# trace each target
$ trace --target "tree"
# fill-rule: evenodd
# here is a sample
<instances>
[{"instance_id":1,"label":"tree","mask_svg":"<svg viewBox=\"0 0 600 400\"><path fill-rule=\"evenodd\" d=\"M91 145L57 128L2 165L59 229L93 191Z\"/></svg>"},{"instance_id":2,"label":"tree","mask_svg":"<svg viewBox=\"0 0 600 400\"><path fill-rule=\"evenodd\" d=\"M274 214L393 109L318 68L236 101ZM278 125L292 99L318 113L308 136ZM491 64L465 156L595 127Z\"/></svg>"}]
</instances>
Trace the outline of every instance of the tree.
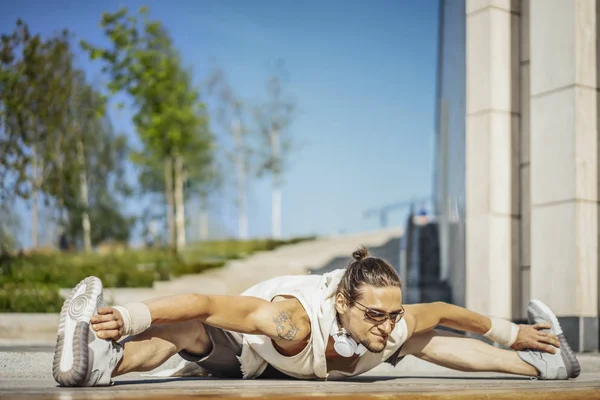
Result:
<instances>
[{"instance_id":1,"label":"tree","mask_svg":"<svg viewBox=\"0 0 600 400\"><path fill-rule=\"evenodd\" d=\"M199 94L192 86L190 74L181 70L179 77L182 89L178 96L173 99L175 106L182 110L188 110L188 114L181 121L181 135L175 147L175 180L176 220L178 232L178 250L186 244L179 239L185 238L185 220L184 211L185 199L184 186L197 188L199 195L204 194L214 180L213 146L214 140L208 124L208 118L204 104L200 101ZM188 183L193 182L193 186Z\"/></svg>"},{"instance_id":2,"label":"tree","mask_svg":"<svg viewBox=\"0 0 600 400\"><path fill-rule=\"evenodd\" d=\"M0 200L0 257L1 255L13 252L17 249L18 241L16 237L16 233L19 229L19 220L15 213L11 211L11 202L9 198Z\"/></svg>"},{"instance_id":3,"label":"tree","mask_svg":"<svg viewBox=\"0 0 600 400\"><path fill-rule=\"evenodd\" d=\"M248 107L234 92L222 70L218 69L211 74L208 83L209 92L217 98L217 120L220 126L233 140L233 144L229 150L224 150L226 158L233 164L236 180L236 203L238 210L238 238L243 239L248 239L247 193L248 189L248 178L251 167L252 150L248 136L250 132L246 125Z\"/></svg>"},{"instance_id":4,"label":"tree","mask_svg":"<svg viewBox=\"0 0 600 400\"><path fill-rule=\"evenodd\" d=\"M14 183L9 190L22 198L32 200L32 236L33 247L37 246L38 207L40 195L48 190L47 177L52 169L62 169L65 143L63 130L66 112L65 108L69 91L69 81L72 71L72 55L69 42L70 34L65 30L59 34L45 40L39 35L31 35L27 25L18 19L16 29L11 35L2 35L2 45L0 60L0 102L2 106L2 115L3 137L0 141L0 147L3 151L2 164L3 184L10 175Z\"/></svg>"},{"instance_id":5,"label":"tree","mask_svg":"<svg viewBox=\"0 0 600 400\"><path fill-rule=\"evenodd\" d=\"M24 60L26 52L30 53L34 42L36 50L39 45L39 37L31 38L28 27L22 21L18 20L14 32L9 35L5 34L1 35L0 66L0 86L1 122L2 130L0 130L1 146L0 157L2 168L2 186L5 190L3 194L5 198L10 192L22 197L26 197L28 178L26 168L30 159L27 153L27 133L25 129L28 118L25 114L28 99L25 95L26 84L25 79L25 65ZM12 175L12 184L9 188L8 183L9 175Z\"/></svg>"},{"instance_id":6,"label":"tree","mask_svg":"<svg viewBox=\"0 0 600 400\"><path fill-rule=\"evenodd\" d=\"M200 240L208 240L208 203L210 194L214 192L221 184L222 180L222 176L215 159L214 140L213 134L207 131L197 133L201 139L195 143L196 147L188 148L184 156L188 167L185 172L186 194L190 196L195 194L198 198L200 205Z\"/></svg>"},{"instance_id":7,"label":"tree","mask_svg":"<svg viewBox=\"0 0 600 400\"><path fill-rule=\"evenodd\" d=\"M128 146L125 136L116 134L110 121L106 115L105 99L86 81L80 72L75 77L71 99L70 122L67 128L68 137L74 144L70 149L72 154L67 162L79 173L72 176L71 183L62 193L67 217L65 230L75 243L81 239L84 250L89 251L92 246L109 239L127 242L134 219L126 216L120 211L119 198L130 195L130 189L125 180L125 166L128 155Z\"/></svg>"},{"instance_id":8,"label":"tree","mask_svg":"<svg viewBox=\"0 0 600 400\"><path fill-rule=\"evenodd\" d=\"M197 91L192 87L189 73L183 69L180 58L163 26L159 22L150 20L148 10L141 8L137 16L128 15L128 10L124 8L113 14L104 14L101 23L106 35L111 42L111 48L95 47L88 43L82 42L83 48L88 51L92 59L101 58L105 63L104 70L109 74L111 79L108 86L112 93L122 92L128 94L133 101L135 109L133 121L144 148L139 152L133 154L132 159L137 164L154 168L158 159L161 161L164 175L164 188L166 203L166 218L168 222L171 247L178 252L185 244L184 178L186 149L197 147L204 140L196 133L205 131L201 128L208 123L198 112L202 105Z\"/></svg>"},{"instance_id":9,"label":"tree","mask_svg":"<svg viewBox=\"0 0 600 400\"><path fill-rule=\"evenodd\" d=\"M211 132L200 129L197 133L201 139L185 150L183 154L183 160L186 167L183 172L184 200L186 204L192 197L197 196L200 203L200 236L202 241L208 237L208 218L207 211L209 197L221 184L221 173L214 157L214 139ZM151 194L163 194L165 185L165 178L160 161L147 158L142 165L139 177L140 188L142 193ZM151 218L148 214L146 219Z\"/></svg>"},{"instance_id":10,"label":"tree","mask_svg":"<svg viewBox=\"0 0 600 400\"><path fill-rule=\"evenodd\" d=\"M295 104L284 95L283 85L287 80L287 74L282 62L278 62L274 71L268 79L266 87L267 98L265 102L255 109L255 116L262 141L258 154L260 158L258 171L258 175L269 174L273 177L272 194L272 236L276 239L281 239L281 194L282 178L286 160L292 149L292 141L290 136L289 127L294 116Z\"/></svg>"},{"instance_id":11,"label":"tree","mask_svg":"<svg viewBox=\"0 0 600 400\"><path fill-rule=\"evenodd\" d=\"M71 35L66 30L47 39L31 34L26 24L17 20L17 27L11 35L2 35L0 61L0 119L2 126L0 136L1 162L0 170L5 182L13 182L12 186L6 191L24 199L32 199L32 215L33 247L37 246L38 234L38 205L42 199L46 205L52 205L57 212L56 221L61 231L68 233L88 251L99 238L110 234L103 223L109 221L115 227L120 227L118 237L127 237L131 223L119 213L115 187L122 186L123 179L118 179L126 142L102 128L109 124L104 113L106 100L86 82L84 73L75 67L71 47ZM100 222L98 231L93 229L92 223L95 219Z\"/></svg>"},{"instance_id":12,"label":"tree","mask_svg":"<svg viewBox=\"0 0 600 400\"><path fill-rule=\"evenodd\" d=\"M69 104L69 136L75 144L76 162L79 173L78 201L74 201L80 212L76 214L81 218L82 235L85 252L90 252L92 247L88 175L90 153L102 138L98 123L105 111L105 100L86 83L84 75L80 73L73 76L73 84ZM94 169L95 173L100 172Z\"/></svg>"}]
</instances>

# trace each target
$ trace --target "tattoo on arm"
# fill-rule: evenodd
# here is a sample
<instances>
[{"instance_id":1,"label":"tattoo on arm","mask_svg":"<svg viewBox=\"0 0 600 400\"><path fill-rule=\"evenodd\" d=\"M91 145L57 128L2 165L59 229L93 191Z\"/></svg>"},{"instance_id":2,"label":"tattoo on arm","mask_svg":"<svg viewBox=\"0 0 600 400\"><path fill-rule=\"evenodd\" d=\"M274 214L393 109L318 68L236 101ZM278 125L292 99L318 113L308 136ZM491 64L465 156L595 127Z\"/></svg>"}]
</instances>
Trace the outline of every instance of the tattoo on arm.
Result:
<instances>
[{"instance_id":1,"label":"tattoo on arm","mask_svg":"<svg viewBox=\"0 0 600 400\"><path fill-rule=\"evenodd\" d=\"M275 324L278 337L284 340L288 341L292 341L296 339L296 336L299 331L299 328L295 326L289 314L282 311L272 320Z\"/></svg>"}]
</instances>

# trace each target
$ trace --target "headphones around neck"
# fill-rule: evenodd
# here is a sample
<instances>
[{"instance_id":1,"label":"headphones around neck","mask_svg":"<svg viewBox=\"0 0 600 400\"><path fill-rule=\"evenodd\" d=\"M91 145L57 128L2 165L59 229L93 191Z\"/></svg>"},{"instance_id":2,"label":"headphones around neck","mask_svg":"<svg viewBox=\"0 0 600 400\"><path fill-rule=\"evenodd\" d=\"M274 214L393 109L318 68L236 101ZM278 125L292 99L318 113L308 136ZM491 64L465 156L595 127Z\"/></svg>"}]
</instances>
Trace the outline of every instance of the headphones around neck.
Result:
<instances>
[{"instance_id":1,"label":"headphones around neck","mask_svg":"<svg viewBox=\"0 0 600 400\"><path fill-rule=\"evenodd\" d=\"M361 356L367 352L367 348L361 344L357 344L355 340L351 337L343 327L338 327L337 314L332 325L330 334L334 340L334 349L340 356L345 357L351 357L355 354Z\"/></svg>"}]
</instances>

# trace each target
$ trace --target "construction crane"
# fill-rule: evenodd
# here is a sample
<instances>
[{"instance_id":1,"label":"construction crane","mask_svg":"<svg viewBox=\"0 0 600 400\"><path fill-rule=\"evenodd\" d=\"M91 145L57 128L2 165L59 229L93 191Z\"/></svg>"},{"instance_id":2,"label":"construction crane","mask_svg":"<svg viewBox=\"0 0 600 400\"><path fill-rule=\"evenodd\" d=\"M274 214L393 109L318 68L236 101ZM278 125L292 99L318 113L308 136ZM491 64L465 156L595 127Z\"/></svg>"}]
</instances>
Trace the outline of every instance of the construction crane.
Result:
<instances>
[{"instance_id":1,"label":"construction crane","mask_svg":"<svg viewBox=\"0 0 600 400\"><path fill-rule=\"evenodd\" d=\"M408 207L413 207L417 203L425 203L431 200L431 197L423 197L409 200L386 205L384 206L367 210L363 214L364 218L370 218L374 216L379 216L380 222L380 227L383 228L387 227L388 221L388 214L393 211L394 211Z\"/></svg>"}]
</instances>

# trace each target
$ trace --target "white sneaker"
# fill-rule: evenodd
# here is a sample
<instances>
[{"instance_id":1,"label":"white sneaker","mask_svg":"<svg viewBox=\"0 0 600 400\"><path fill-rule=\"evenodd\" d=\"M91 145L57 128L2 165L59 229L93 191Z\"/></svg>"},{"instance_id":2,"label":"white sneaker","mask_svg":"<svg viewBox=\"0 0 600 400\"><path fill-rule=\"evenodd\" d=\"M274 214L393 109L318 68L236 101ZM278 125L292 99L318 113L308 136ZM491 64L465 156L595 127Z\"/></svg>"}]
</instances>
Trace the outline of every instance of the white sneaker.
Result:
<instances>
[{"instance_id":1,"label":"white sneaker","mask_svg":"<svg viewBox=\"0 0 600 400\"><path fill-rule=\"evenodd\" d=\"M542 330L543 331L557 335L560 345L555 354L548 353L540 351L528 350L518 352L518 356L524 361L536 368L539 372L539 379L556 380L565 380L575 378L580 374L581 370L580 365L573 351L567 342L557 318L548 306L539 300L530 300L528 307L528 322L531 324L541 323L545 322L550 323L551 328Z\"/></svg>"},{"instance_id":2,"label":"white sneaker","mask_svg":"<svg viewBox=\"0 0 600 400\"><path fill-rule=\"evenodd\" d=\"M121 345L111 340L99 339L91 327L90 322L91 317L96 314L98 307L104 306L102 282L96 277L88 277L81 281L72 291L70 295L65 301L61 310L57 339L53 364L53 377L61 386L106 386L112 384L111 375L114 369L123 356L123 349Z\"/></svg>"}]
</instances>

